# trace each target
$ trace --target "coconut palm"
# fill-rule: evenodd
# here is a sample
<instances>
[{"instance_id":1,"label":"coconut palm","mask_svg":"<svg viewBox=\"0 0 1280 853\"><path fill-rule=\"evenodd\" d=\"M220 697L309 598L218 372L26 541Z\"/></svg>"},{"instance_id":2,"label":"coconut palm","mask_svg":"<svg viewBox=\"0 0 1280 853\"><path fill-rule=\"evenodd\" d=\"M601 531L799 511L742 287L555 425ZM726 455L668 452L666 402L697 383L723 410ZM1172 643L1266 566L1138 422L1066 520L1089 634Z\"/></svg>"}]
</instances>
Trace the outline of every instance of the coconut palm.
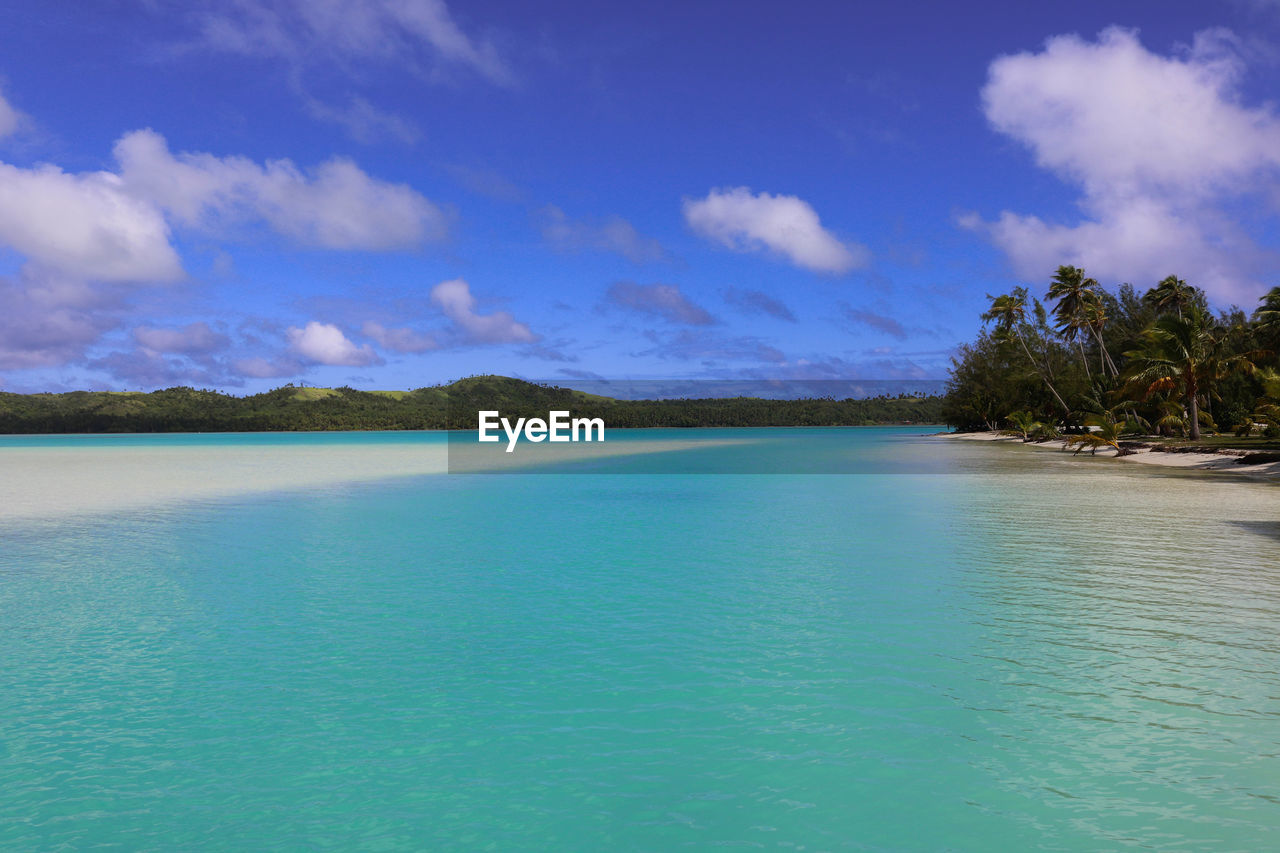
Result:
<instances>
[{"instance_id":1,"label":"coconut palm","mask_svg":"<svg viewBox=\"0 0 1280 853\"><path fill-rule=\"evenodd\" d=\"M1049 286L1048 297L1056 302L1053 312L1058 331L1068 342L1077 344L1087 378L1091 383L1092 377L1084 349L1082 332L1089 328L1084 309L1085 303L1097 296L1086 286L1082 268L1064 265L1059 267Z\"/></svg>"},{"instance_id":2,"label":"coconut palm","mask_svg":"<svg viewBox=\"0 0 1280 853\"><path fill-rule=\"evenodd\" d=\"M1086 277L1083 269L1065 265L1059 267L1050 284L1048 294L1050 298L1056 300L1054 315L1059 333L1068 341L1077 343L1087 376L1091 381L1091 373L1085 357L1081 333L1087 331L1099 348L1100 369L1103 374L1118 375L1117 370L1106 349L1103 332L1107 319L1104 305L1100 295L1100 286L1095 279Z\"/></svg>"},{"instance_id":3,"label":"coconut palm","mask_svg":"<svg viewBox=\"0 0 1280 853\"><path fill-rule=\"evenodd\" d=\"M1026 316L1027 289L1019 286L1009 294L991 297L991 307L981 316L984 323L992 322L995 326L995 335L998 340L1017 340L1031 365L1034 372L1038 375L1061 406L1065 414L1071 410L1052 383L1047 370L1043 369L1029 348L1023 329L1027 323Z\"/></svg>"},{"instance_id":4,"label":"coconut palm","mask_svg":"<svg viewBox=\"0 0 1280 853\"><path fill-rule=\"evenodd\" d=\"M1112 377L1118 377L1119 372L1106 347L1103 332L1108 320L1104 303L1097 296L1083 305L1084 319L1098 345L1100 361L1104 375L1109 367ZM1086 280L1096 286L1097 282L1092 279Z\"/></svg>"},{"instance_id":5,"label":"coconut palm","mask_svg":"<svg viewBox=\"0 0 1280 853\"><path fill-rule=\"evenodd\" d=\"M1018 411L1010 414L1006 419L1011 428L1001 432L1005 434L1020 437L1024 443L1030 441L1033 434L1041 425L1030 411Z\"/></svg>"},{"instance_id":6,"label":"coconut palm","mask_svg":"<svg viewBox=\"0 0 1280 853\"><path fill-rule=\"evenodd\" d=\"M1085 417L1084 422L1092 430L1082 434L1070 436L1067 440L1068 445L1076 445L1076 454L1089 447L1094 455L1099 448L1108 447L1115 449L1117 456L1130 455L1133 451L1123 448L1119 443L1121 436L1130 430L1127 422L1117 419L1113 412L1109 411L1101 414L1091 414Z\"/></svg>"},{"instance_id":7,"label":"coconut palm","mask_svg":"<svg viewBox=\"0 0 1280 853\"><path fill-rule=\"evenodd\" d=\"M1261 382L1263 393L1255 403L1255 411L1237 429L1236 434L1248 437L1258 424L1266 428L1280 427L1280 374L1273 370L1267 369L1257 371Z\"/></svg>"},{"instance_id":8,"label":"coconut palm","mask_svg":"<svg viewBox=\"0 0 1280 853\"><path fill-rule=\"evenodd\" d=\"M1273 287L1261 298L1259 307L1254 311L1253 318L1256 329L1260 334L1264 342L1273 343L1280 341L1280 287Z\"/></svg>"},{"instance_id":9,"label":"coconut palm","mask_svg":"<svg viewBox=\"0 0 1280 853\"><path fill-rule=\"evenodd\" d=\"M1188 413L1185 419L1192 441L1200 438L1201 417L1199 403L1202 394L1211 395L1215 382L1236 369L1251 373L1255 368L1252 359L1257 353L1245 353L1232 356L1224 356L1222 344L1224 337L1216 334L1211 320L1201 308L1193 302L1182 315L1168 314L1161 317L1144 333L1141 348L1126 355L1131 359L1130 382L1145 400L1158 391L1177 391Z\"/></svg>"},{"instance_id":10,"label":"coconut palm","mask_svg":"<svg viewBox=\"0 0 1280 853\"><path fill-rule=\"evenodd\" d=\"M1186 281L1178 278L1174 275L1169 275L1158 283L1156 287L1146 293L1145 299L1162 313L1167 313L1171 310L1181 319L1185 310L1195 304L1195 289L1188 285Z\"/></svg>"}]
</instances>

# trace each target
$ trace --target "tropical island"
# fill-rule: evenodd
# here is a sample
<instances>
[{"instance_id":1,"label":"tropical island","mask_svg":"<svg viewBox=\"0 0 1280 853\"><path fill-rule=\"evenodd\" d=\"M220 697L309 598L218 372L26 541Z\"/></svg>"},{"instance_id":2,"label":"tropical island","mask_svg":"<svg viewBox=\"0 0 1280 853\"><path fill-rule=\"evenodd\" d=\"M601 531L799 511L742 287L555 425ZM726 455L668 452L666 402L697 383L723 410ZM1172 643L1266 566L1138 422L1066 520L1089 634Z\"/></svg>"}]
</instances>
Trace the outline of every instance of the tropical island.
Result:
<instances>
[{"instance_id":1,"label":"tropical island","mask_svg":"<svg viewBox=\"0 0 1280 853\"><path fill-rule=\"evenodd\" d=\"M977 341L961 346L954 357L942 408L944 422L961 432L1000 431L1028 442L1062 441L1078 450L1106 448L1120 456L1144 446L1178 450L1280 450L1280 288L1271 289L1252 313L1235 306L1214 315L1202 290L1171 274L1143 293L1127 282L1111 293L1077 266L1060 266L1052 277L1043 302L1023 287L991 297Z\"/></svg>"},{"instance_id":2,"label":"tropical island","mask_svg":"<svg viewBox=\"0 0 1280 853\"><path fill-rule=\"evenodd\" d=\"M779 400L750 397L687 399L625 400L501 376L474 376L446 384L405 391L363 391L348 387L325 388L285 386L263 393L238 397L216 391L177 387L150 392L88 391L36 394L0 393L0 434L306 431L476 429L479 409L496 409L513 416L545 416L550 409L569 409L578 417L601 417L610 428L683 427L849 426L941 423L943 399L938 395L910 394L864 398Z\"/></svg>"}]
</instances>

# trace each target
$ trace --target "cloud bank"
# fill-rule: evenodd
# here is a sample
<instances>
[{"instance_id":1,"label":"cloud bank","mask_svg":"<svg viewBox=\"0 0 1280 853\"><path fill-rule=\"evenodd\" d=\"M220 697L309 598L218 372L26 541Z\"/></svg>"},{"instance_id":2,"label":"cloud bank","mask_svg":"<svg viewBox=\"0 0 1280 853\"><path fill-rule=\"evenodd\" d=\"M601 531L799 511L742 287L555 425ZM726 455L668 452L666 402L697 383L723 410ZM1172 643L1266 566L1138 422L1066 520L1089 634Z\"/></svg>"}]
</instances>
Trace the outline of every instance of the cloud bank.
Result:
<instances>
[{"instance_id":1,"label":"cloud bank","mask_svg":"<svg viewBox=\"0 0 1280 853\"><path fill-rule=\"evenodd\" d=\"M20 274L0 281L1 332L0 367L18 368L62 365L81 358L105 334L125 324L132 299L145 287L182 281L187 276L175 244L176 230L224 240L272 231L296 245L329 250L393 251L414 249L448 237L448 215L412 188L371 177L350 160L337 158L305 171L286 159L259 164L242 157L220 157L203 153L171 154L163 137L149 129L127 133L114 145L119 170L69 173L49 163L26 168L0 162L0 249L10 249L22 259ZM132 334L148 364L147 376L176 378L176 361L145 356L145 352L191 355L226 346L226 339L201 323L178 329L138 326ZM295 351L317 364L365 365L378 358L370 348L352 345L336 328L313 323L298 331L291 342ZM422 343L393 330L387 347L408 351ZM250 370L297 371L296 358L265 367L249 360ZM111 361L99 360L98 368L118 372L126 353Z\"/></svg>"}]
</instances>

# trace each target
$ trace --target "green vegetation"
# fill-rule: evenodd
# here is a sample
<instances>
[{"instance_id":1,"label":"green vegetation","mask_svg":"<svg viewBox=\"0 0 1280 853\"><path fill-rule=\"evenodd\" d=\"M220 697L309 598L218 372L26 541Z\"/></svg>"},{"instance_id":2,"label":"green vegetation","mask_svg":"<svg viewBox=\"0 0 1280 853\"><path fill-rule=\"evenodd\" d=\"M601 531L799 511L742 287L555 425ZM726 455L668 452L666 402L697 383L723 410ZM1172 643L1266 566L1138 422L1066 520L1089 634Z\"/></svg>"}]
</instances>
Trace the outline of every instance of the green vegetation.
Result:
<instances>
[{"instance_id":1,"label":"green vegetation","mask_svg":"<svg viewBox=\"0 0 1280 853\"><path fill-rule=\"evenodd\" d=\"M962 431L1005 429L1029 442L1065 433L1080 448L1111 446L1124 453L1123 437L1148 435L1161 443L1202 442L1211 435L1216 445L1268 450L1280 434L1280 288L1273 288L1250 316L1237 306L1213 316L1203 292L1172 274L1141 295L1130 283L1111 293L1077 267L1060 266L1047 285L1046 305L1022 287L990 298L982 333L954 357L943 407L944 422ZM1235 433L1231 440L1217 437L1223 432Z\"/></svg>"},{"instance_id":2,"label":"green vegetation","mask_svg":"<svg viewBox=\"0 0 1280 853\"><path fill-rule=\"evenodd\" d=\"M819 399L785 401L748 398L652 401L625 401L498 376L483 376L411 391L361 391L346 387L331 389L287 386L260 394L239 397L181 386L150 393L86 392L23 395L0 393L0 433L67 433L374 430L475 428L479 409L499 410L504 417L545 417L551 409L569 409L575 417L603 417L608 428L644 427L829 426L941 422L941 397L920 395L847 400Z\"/></svg>"}]
</instances>

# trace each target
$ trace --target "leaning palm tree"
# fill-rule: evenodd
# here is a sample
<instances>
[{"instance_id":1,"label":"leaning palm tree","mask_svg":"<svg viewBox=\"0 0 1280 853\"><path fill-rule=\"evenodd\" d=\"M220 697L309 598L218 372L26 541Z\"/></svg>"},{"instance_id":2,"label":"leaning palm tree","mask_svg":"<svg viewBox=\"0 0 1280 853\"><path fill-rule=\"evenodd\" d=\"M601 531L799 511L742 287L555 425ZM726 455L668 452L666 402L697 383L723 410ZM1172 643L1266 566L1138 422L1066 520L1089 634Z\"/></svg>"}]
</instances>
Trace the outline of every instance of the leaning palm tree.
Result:
<instances>
[{"instance_id":1,"label":"leaning palm tree","mask_svg":"<svg viewBox=\"0 0 1280 853\"><path fill-rule=\"evenodd\" d=\"M1098 283L1095 279L1086 277L1082 268L1064 265L1059 267L1050 284L1048 294L1056 303L1053 314L1058 324L1058 331L1069 341L1077 343L1087 376L1091 381L1091 373L1085 358L1081 333L1087 330L1099 349L1100 369L1104 375L1118 376L1118 371L1107 350L1103 336L1107 318Z\"/></svg>"},{"instance_id":2,"label":"leaning palm tree","mask_svg":"<svg viewBox=\"0 0 1280 853\"><path fill-rule=\"evenodd\" d=\"M1201 394L1212 395L1214 382L1237 370L1252 372L1255 368L1252 359L1257 353L1247 353L1230 356L1223 355L1223 337L1216 335L1212 322L1206 313L1193 303L1182 316L1167 314L1161 317L1144 333L1141 348L1126 354L1131 360L1129 381L1145 400L1157 391L1176 391L1180 396L1188 414L1185 420L1192 440L1199 440L1201 420L1199 405Z\"/></svg>"},{"instance_id":3,"label":"leaning palm tree","mask_svg":"<svg viewBox=\"0 0 1280 853\"><path fill-rule=\"evenodd\" d=\"M1105 307L1102 301L1096 296L1084 304L1083 309L1084 319L1098 345L1100 361L1104 375L1109 367L1112 377L1118 377L1119 372L1107 349L1103 335L1103 330L1108 320ZM1097 284L1093 280L1089 279L1088 281Z\"/></svg>"},{"instance_id":4,"label":"leaning palm tree","mask_svg":"<svg viewBox=\"0 0 1280 853\"><path fill-rule=\"evenodd\" d=\"M1047 370L1043 368L1033 355L1027 343L1023 328L1026 324L1026 309L1027 293L1026 288L1018 287L1009 294L991 297L991 305L981 318L984 323L993 322L995 326L995 337L997 341L1017 340L1031 365L1033 371L1038 375L1061 406L1064 413L1069 413L1070 409L1054 386Z\"/></svg>"},{"instance_id":5,"label":"leaning palm tree","mask_svg":"<svg viewBox=\"0 0 1280 853\"><path fill-rule=\"evenodd\" d=\"M1116 418L1113 412L1108 411L1102 414L1091 414L1085 417L1084 422L1087 426L1091 427L1091 431L1082 434L1070 436L1067 440L1068 445L1076 445L1076 455L1088 447L1095 456L1098 449L1108 447L1115 449L1117 457L1129 455L1134 452L1119 445L1120 437L1129 430L1129 424Z\"/></svg>"}]
</instances>

